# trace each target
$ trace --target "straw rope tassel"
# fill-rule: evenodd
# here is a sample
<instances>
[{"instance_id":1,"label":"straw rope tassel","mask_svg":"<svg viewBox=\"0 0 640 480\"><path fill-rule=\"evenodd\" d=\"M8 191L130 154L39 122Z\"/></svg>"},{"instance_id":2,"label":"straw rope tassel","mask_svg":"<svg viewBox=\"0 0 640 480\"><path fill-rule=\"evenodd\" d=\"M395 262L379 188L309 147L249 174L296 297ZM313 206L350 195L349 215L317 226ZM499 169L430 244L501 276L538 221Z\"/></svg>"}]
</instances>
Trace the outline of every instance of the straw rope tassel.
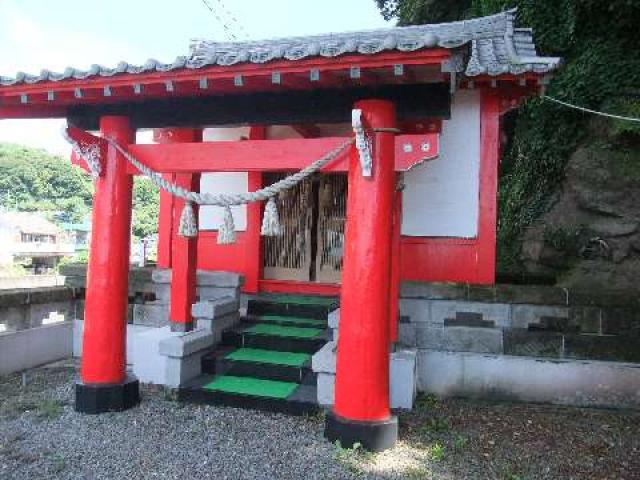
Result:
<instances>
[{"instance_id":1,"label":"straw rope tassel","mask_svg":"<svg viewBox=\"0 0 640 480\"><path fill-rule=\"evenodd\" d=\"M218 230L217 243L223 245L228 244L232 244L236 242L236 238L234 221L232 213L229 205L224 207L224 221L220 226Z\"/></svg>"},{"instance_id":2,"label":"straw rope tassel","mask_svg":"<svg viewBox=\"0 0 640 480\"><path fill-rule=\"evenodd\" d=\"M261 230L261 235L266 236L277 236L281 234L281 229L275 196L271 196L267 202L264 212L262 225Z\"/></svg>"},{"instance_id":3,"label":"straw rope tassel","mask_svg":"<svg viewBox=\"0 0 640 480\"><path fill-rule=\"evenodd\" d=\"M192 203L187 201L184 206L181 215L179 224L178 235L189 238L197 237L198 231L195 216L193 209Z\"/></svg>"}]
</instances>

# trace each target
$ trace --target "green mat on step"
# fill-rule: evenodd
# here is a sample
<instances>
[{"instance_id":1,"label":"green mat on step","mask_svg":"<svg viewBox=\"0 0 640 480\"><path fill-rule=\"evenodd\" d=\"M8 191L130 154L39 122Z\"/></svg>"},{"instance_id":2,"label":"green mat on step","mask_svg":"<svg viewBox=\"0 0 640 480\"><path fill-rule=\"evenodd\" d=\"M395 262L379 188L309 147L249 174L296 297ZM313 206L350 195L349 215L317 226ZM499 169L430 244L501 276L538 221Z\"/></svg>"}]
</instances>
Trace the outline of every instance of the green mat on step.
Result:
<instances>
[{"instance_id":1,"label":"green mat on step","mask_svg":"<svg viewBox=\"0 0 640 480\"><path fill-rule=\"evenodd\" d=\"M335 298L327 297L302 296L296 295L274 295L272 296L259 297L258 300L261 300L278 303L288 303L302 305L308 305L329 306L334 305L337 303Z\"/></svg>"},{"instance_id":2,"label":"green mat on step","mask_svg":"<svg viewBox=\"0 0 640 480\"><path fill-rule=\"evenodd\" d=\"M319 337L323 330L316 328L310 328L296 327L267 324L258 324L245 329L244 332L249 333L282 337L306 338L307 339Z\"/></svg>"},{"instance_id":3,"label":"green mat on step","mask_svg":"<svg viewBox=\"0 0 640 480\"><path fill-rule=\"evenodd\" d=\"M243 361L287 366L300 367L311 358L311 355L303 353L296 353L247 348L240 348L225 356L226 359L238 361Z\"/></svg>"},{"instance_id":4,"label":"green mat on step","mask_svg":"<svg viewBox=\"0 0 640 480\"><path fill-rule=\"evenodd\" d=\"M259 321L270 322L285 322L309 326L325 327L327 324L326 320L297 317L293 317L277 315L260 315L257 317Z\"/></svg>"},{"instance_id":5,"label":"green mat on step","mask_svg":"<svg viewBox=\"0 0 640 480\"><path fill-rule=\"evenodd\" d=\"M249 395L273 398L281 399L285 399L294 392L298 384L289 382L258 379L249 377L221 376L216 378L211 382L203 386L204 390L217 391L227 393Z\"/></svg>"}]
</instances>

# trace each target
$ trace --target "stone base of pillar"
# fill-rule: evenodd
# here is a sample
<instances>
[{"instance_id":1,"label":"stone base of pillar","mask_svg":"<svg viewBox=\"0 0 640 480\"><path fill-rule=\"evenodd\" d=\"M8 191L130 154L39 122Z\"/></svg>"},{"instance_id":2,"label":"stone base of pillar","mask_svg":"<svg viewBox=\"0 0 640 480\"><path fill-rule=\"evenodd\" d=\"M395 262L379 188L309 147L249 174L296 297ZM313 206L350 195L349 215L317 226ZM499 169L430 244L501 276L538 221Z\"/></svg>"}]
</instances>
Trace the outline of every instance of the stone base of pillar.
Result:
<instances>
[{"instance_id":1,"label":"stone base of pillar","mask_svg":"<svg viewBox=\"0 0 640 480\"><path fill-rule=\"evenodd\" d=\"M140 401L139 386L138 379L129 374L122 384L85 384L81 382L76 383L75 392L75 410L80 413L95 414L110 412L123 411L138 405Z\"/></svg>"},{"instance_id":2,"label":"stone base of pillar","mask_svg":"<svg viewBox=\"0 0 640 480\"><path fill-rule=\"evenodd\" d=\"M169 323L170 327L170 331L173 332L183 333L190 332L194 330L194 322L181 323L175 322L171 322Z\"/></svg>"},{"instance_id":3,"label":"stone base of pillar","mask_svg":"<svg viewBox=\"0 0 640 480\"><path fill-rule=\"evenodd\" d=\"M360 444L364 449L374 452L380 452L394 447L397 441L398 433L398 422L397 417L391 416L388 420L382 421L370 421L372 422L351 420L340 417L331 412L326 415L324 436L333 443L339 440L341 448L353 448L355 444Z\"/></svg>"}]
</instances>

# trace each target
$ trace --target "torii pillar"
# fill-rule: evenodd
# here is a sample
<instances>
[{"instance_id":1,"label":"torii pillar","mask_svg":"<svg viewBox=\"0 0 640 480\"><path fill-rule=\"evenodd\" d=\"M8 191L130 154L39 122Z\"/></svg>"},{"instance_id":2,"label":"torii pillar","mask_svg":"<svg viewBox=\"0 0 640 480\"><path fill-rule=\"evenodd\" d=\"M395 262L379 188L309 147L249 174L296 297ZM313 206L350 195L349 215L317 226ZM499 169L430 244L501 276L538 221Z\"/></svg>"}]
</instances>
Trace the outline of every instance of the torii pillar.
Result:
<instances>
[{"instance_id":1,"label":"torii pillar","mask_svg":"<svg viewBox=\"0 0 640 480\"><path fill-rule=\"evenodd\" d=\"M331 442L339 440L343 448L351 448L357 442L370 451L381 451L396 445L398 427L397 418L391 415L389 402L390 312L391 278L392 268L391 261L396 178L394 166L394 133L390 132L373 132L372 152L373 164L372 177L363 177L357 150L352 146L349 166L347 212L344 259L341 292L340 331L338 342L334 409L326 418L325 435ZM363 124L369 129L396 128L395 106L392 102L381 100L363 100L354 106L362 111Z\"/></svg>"},{"instance_id":2,"label":"torii pillar","mask_svg":"<svg viewBox=\"0 0 640 480\"><path fill-rule=\"evenodd\" d=\"M132 199L132 178L127 172L127 162L113 146L107 145L106 156L102 161L102 175L96 180L93 204L91 245L87 276L82 356L81 363L81 381L76 384L75 410L85 413L97 413L126 410L140 403L138 380L126 374L126 335L128 300L128 278L130 258L130 238ZM128 117L118 116L105 116L100 119L100 128L102 136L113 140L125 148L135 140L135 131L131 128Z\"/></svg>"}]
</instances>

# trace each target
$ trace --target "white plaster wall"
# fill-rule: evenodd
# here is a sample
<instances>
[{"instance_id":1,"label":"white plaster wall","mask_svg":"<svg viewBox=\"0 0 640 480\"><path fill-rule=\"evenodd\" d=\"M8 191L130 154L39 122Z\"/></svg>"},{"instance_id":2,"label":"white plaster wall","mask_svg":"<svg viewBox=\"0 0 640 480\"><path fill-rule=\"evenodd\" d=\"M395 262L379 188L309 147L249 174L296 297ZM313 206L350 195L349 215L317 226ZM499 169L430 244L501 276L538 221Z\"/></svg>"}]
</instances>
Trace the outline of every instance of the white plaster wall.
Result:
<instances>
[{"instance_id":1,"label":"white plaster wall","mask_svg":"<svg viewBox=\"0 0 640 480\"><path fill-rule=\"evenodd\" d=\"M479 209L480 120L480 96L477 90L459 90L452 99L451 119L443 122L443 129L440 139L440 154L438 158L416 167L405 175L406 188L403 193L403 213L402 234L409 236L452 237L471 238L477 236Z\"/></svg>"},{"instance_id":2,"label":"white plaster wall","mask_svg":"<svg viewBox=\"0 0 640 480\"><path fill-rule=\"evenodd\" d=\"M208 193L246 193L248 189L248 174L244 172L214 172L201 174L200 191ZM228 128L208 128L203 131L203 141L207 142L216 141L236 141L242 138L248 138L249 132L249 127L232 127ZM224 220L224 209L220 207L204 206L200 208L199 227L203 230L217 230ZM246 231L247 215L246 205L231 207L236 231Z\"/></svg>"}]
</instances>

